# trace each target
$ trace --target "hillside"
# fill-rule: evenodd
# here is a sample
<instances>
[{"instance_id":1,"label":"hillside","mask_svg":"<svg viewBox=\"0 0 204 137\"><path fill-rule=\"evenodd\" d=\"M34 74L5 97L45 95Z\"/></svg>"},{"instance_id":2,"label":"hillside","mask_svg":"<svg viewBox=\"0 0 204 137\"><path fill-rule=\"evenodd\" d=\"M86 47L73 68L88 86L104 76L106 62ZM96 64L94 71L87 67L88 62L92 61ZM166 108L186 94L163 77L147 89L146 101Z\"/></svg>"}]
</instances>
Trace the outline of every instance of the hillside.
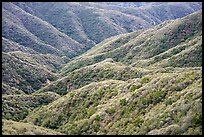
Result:
<instances>
[{"instance_id":1,"label":"hillside","mask_svg":"<svg viewBox=\"0 0 204 137\"><path fill-rule=\"evenodd\" d=\"M124 6L127 7L138 7L146 5L159 4L156 2L98 2L100 3L110 5L116 5L124 7Z\"/></svg>"},{"instance_id":2,"label":"hillside","mask_svg":"<svg viewBox=\"0 0 204 137\"><path fill-rule=\"evenodd\" d=\"M2 2L2 135L114 135L202 135L202 2L120 2L115 3L111 2Z\"/></svg>"},{"instance_id":3,"label":"hillside","mask_svg":"<svg viewBox=\"0 0 204 137\"><path fill-rule=\"evenodd\" d=\"M95 45L105 39L112 41L109 37L117 35L114 48L119 47L114 51L110 50L102 55L95 55L94 58L85 59L73 64L76 60L71 61L63 70L62 68L63 75L79 67L81 63L85 66L102 61L107 58L111 58L115 61L120 61L125 64L134 62L133 57L131 52L133 49L124 50L124 48L118 48L122 45L126 44L132 40L138 35L143 37L137 42L144 42L140 41L156 33L147 31L147 34L140 34L140 31L127 34L122 34L128 32L149 28L168 19L173 19L184 16L201 8L200 3L165 3L145 4L139 8L137 7L126 7L103 3L79 3L75 2L65 3L52 3L12 2L4 2L2 6L2 42L3 60L2 64L3 68L3 82L9 86L14 87L27 93L33 92L45 85L47 80L52 81L56 78L56 73L61 69L62 65L67 63L72 58L83 53L94 46L95 50L90 50L88 54L92 51L102 54L102 52L96 47L102 43ZM155 10L163 11L165 7L171 7L170 9L177 7L184 9L184 12L174 13L174 10L168 10L165 16L156 15ZM172 62L170 59L168 63L162 61L161 65L166 66ZM121 37L124 41L120 42L118 34L121 34ZM199 59L200 56L197 56L198 62L194 66L198 65ZM195 54L201 50L195 49ZM139 59L134 56L134 61ZM123 38L125 35L129 38ZM154 38L158 39L160 35ZM153 38L150 43L154 42ZM165 36L162 41L165 41ZM157 46L159 51L160 46ZM163 48L164 52L167 49ZM158 53L155 51L154 55ZM148 57L153 55L149 54ZM167 16L168 14L173 16ZM180 63L182 60L178 60ZM118 58L121 54L122 56Z\"/></svg>"},{"instance_id":4,"label":"hillside","mask_svg":"<svg viewBox=\"0 0 204 137\"><path fill-rule=\"evenodd\" d=\"M127 81L109 80L96 83L94 82L81 88L72 91L47 106L36 109L26 117L25 122L31 122L34 124L53 129L57 129L62 132L68 134L201 134L202 125L201 116L202 105L201 100L202 96L202 81L201 70L189 69L191 70L182 69L171 73L159 73L148 75L138 79L132 79ZM53 119L49 119L49 117L53 117Z\"/></svg>"},{"instance_id":5,"label":"hillside","mask_svg":"<svg viewBox=\"0 0 204 137\"><path fill-rule=\"evenodd\" d=\"M47 80L52 81L57 78L57 75L46 68L45 65L52 67L55 65L57 66L59 62L48 55L39 55L41 54L30 56L31 54L24 53L18 52L10 52L8 53L2 52L2 82L12 87L14 87L26 93L31 93L40 88L45 84L49 81ZM42 58L44 62L36 62L36 58Z\"/></svg>"},{"instance_id":6,"label":"hillside","mask_svg":"<svg viewBox=\"0 0 204 137\"><path fill-rule=\"evenodd\" d=\"M88 51L75 59L71 61L61 69L62 75L66 75L67 73L79 68L99 62L108 58L112 58L114 61L118 61L127 65L130 65L138 67L146 67L151 65L155 67L155 63L157 63L156 67L160 65L164 64L163 67L167 66L172 67L179 66L186 67L184 66L200 67L202 62L201 58L202 54L201 50L202 44L202 13L203 12L199 11L194 13L180 19L173 21L168 21L154 27L150 29L143 31L138 31L120 35L109 38L98 44ZM187 56L187 60L181 60ZM180 57L176 59L176 63L174 59L178 56ZM172 59L174 61L172 64Z\"/></svg>"},{"instance_id":7,"label":"hillside","mask_svg":"<svg viewBox=\"0 0 204 137\"><path fill-rule=\"evenodd\" d=\"M114 62L112 59L107 59L103 61L92 65L91 65L78 69L68 74L64 77L59 79L44 87L37 91L36 92L54 91L57 93L61 94L65 94L68 92L74 90L72 89L77 89L93 82L97 82L110 79L121 80L126 80L134 78L140 78L145 75L152 73L159 70L149 70L141 68L129 67L121 63Z\"/></svg>"},{"instance_id":8,"label":"hillside","mask_svg":"<svg viewBox=\"0 0 204 137\"><path fill-rule=\"evenodd\" d=\"M3 3L3 31L2 36L13 41L25 46L33 49L38 52L46 54L47 53L49 53L57 55L70 54L67 52L73 52L73 54L76 52L80 52L81 49L83 49L83 46L66 35L58 30L50 24L37 17L30 14L26 12L17 6L11 3Z\"/></svg>"},{"instance_id":9,"label":"hillside","mask_svg":"<svg viewBox=\"0 0 204 137\"><path fill-rule=\"evenodd\" d=\"M34 109L41 106L49 104L51 102L52 102L60 97L58 94L51 92L45 92L47 93L33 94L29 95L23 94L3 95L2 100L2 118L5 119L19 121L19 120L23 120L28 114L30 112Z\"/></svg>"},{"instance_id":10,"label":"hillside","mask_svg":"<svg viewBox=\"0 0 204 137\"><path fill-rule=\"evenodd\" d=\"M44 3L36 2L35 3L29 2L17 2L9 3L5 2L3 5L3 20L2 25L3 31L2 36L23 46L44 54L48 53L60 56L66 56L71 58L84 52L103 40L112 36L141 29L146 29L158 24L166 20L179 18L198 10L201 9L201 4L197 2L191 4L187 3L168 3L158 4L146 7L145 5L140 8L136 7L128 7L97 3L83 3L71 2L67 3L43 2ZM166 14L163 16L155 14L159 11ZM181 9L179 12L175 12L174 8Z\"/></svg>"},{"instance_id":11,"label":"hillside","mask_svg":"<svg viewBox=\"0 0 204 137\"><path fill-rule=\"evenodd\" d=\"M21 51L27 53L33 54L37 54L39 53L34 50L30 48L26 47L24 47L24 46L19 44L19 43L14 42L11 40L7 39L3 37L2 38L2 51L5 52L6 52Z\"/></svg>"},{"instance_id":12,"label":"hillside","mask_svg":"<svg viewBox=\"0 0 204 137\"><path fill-rule=\"evenodd\" d=\"M202 135L202 69L201 65L202 47L202 12L200 11L174 21L168 21L145 31L138 31L113 37L103 41L85 53L73 60L61 70L61 76L65 76L56 81L38 91L38 92L53 91L62 94L68 93L46 106L40 107L31 112L24 120L24 122L30 122L33 124L53 129L66 134L131 134L142 135L146 134L179 135ZM165 66L163 62L179 56L185 58L188 54L188 59L184 63L178 60L174 60L176 67L172 64ZM161 57L166 57L158 59L154 62L150 62L152 58ZM132 50L141 47L142 50ZM130 53L133 57L127 58ZM54 116L54 120L48 118ZM149 64L145 65L149 60ZM192 63L192 60L197 62Z\"/></svg>"},{"instance_id":13,"label":"hillside","mask_svg":"<svg viewBox=\"0 0 204 137\"><path fill-rule=\"evenodd\" d=\"M17 122L10 120L2 120L2 126L3 124L2 130L2 134L5 135L15 135L13 134L18 135L63 135L63 134L50 129L43 128L38 126L32 125L27 123Z\"/></svg>"},{"instance_id":14,"label":"hillside","mask_svg":"<svg viewBox=\"0 0 204 137\"><path fill-rule=\"evenodd\" d=\"M10 86L6 84L2 83L2 95L8 95L21 94L26 94L24 92L20 90Z\"/></svg>"}]
</instances>

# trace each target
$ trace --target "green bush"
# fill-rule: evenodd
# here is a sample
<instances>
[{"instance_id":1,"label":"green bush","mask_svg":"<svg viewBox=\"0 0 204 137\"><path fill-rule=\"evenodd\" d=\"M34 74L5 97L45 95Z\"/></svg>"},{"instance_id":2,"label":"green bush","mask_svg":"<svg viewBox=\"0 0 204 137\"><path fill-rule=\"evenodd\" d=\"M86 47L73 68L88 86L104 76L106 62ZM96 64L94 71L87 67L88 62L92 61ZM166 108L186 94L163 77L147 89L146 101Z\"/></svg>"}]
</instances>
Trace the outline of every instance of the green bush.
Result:
<instances>
[{"instance_id":1,"label":"green bush","mask_svg":"<svg viewBox=\"0 0 204 137\"><path fill-rule=\"evenodd\" d=\"M142 78L141 83L143 84L146 83L147 83L151 80L147 77L143 77L145 78Z\"/></svg>"},{"instance_id":2,"label":"green bush","mask_svg":"<svg viewBox=\"0 0 204 137\"><path fill-rule=\"evenodd\" d=\"M155 58L154 56L154 61L158 62L158 61L162 60L162 57L160 56L156 56Z\"/></svg>"},{"instance_id":3,"label":"green bush","mask_svg":"<svg viewBox=\"0 0 204 137\"><path fill-rule=\"evenodd\" d=\"M140 127L144 121L145 120L140 119L142 118L137 117L134 121L136 127Z\"/></svg>"},{"instance_id":4,"label":"green bush","mask_svg":"<svg viewBox=\"0 0 204 137\"><path fill-rule=\"evenodd\" d=\"M143 96L140 100L144 106L145 105L148 104L148 100L144 97Z\"/></svg>"},{"instance_id":5,"label":"green bush","mask_svg":"<svg viewBox=\"0 0 204 137\"><path fill-rule=\"evenodd\" d=\"M109 108L106 110L107 113L112 114L115 112L115 108L113 107Z\"/></svg>"},{"instance_id":6,"label":"green bush","mask_svg":"<svg viewBox=\"0 0 204 137\"><path fill-rule=\"evenodd\" d=\"M166 99L165 104L166 105L170 105L174 102L170 99Z\"/></svg>"},{"instance_id":7,"label":"green bush","mask_svg":"<svg viewBox=\"0 0 204 137\"><path fill-rule=\"evenodd\" d=\"M121 99L120 101L120 105L125 106L127 103L126 99Z\"/></svg>"},{"instance_id":8,"label":"green bush","mask_svg":"<svg viewBox=\"0 0 204 137\"><path fill-rule=\"evenodd\" d=\"M88 118L96 112L96 108L94 107L90 107L87 112Z\"/></svg>"},{"instance_id":9,"label":"green bush","mask_svg":"<svg viewBox=\"0 0 204 137\"><path fill-rule=\"evenodd\" d=\"M154 92L150 95L153 102L155 104L162 100L163 97L164 99L165 93L162 91L156 91Z\"/></svg>"},{"instance_id":10,"label":"green bush","mask_svg":"<svg viewBox=\"0 0 204 137\"><path fill-rule=\"evenodd\" d=\"M197 112L193 117L191 123L192 121L192 126L195 127L202 125L202 114L199 112Z\"/></svg>"},{"instance_id":11,"label":"green bush","mask_svg":"<svg viewBox=\"0 0 204 137\"><path fill-rule=\"evenodd\" d=\"M98 121L100 121L100 116L98 115L97 114L95 120Z\"/></svg>"},{"instance_id":12,"label":"green bush","mask_svg":"<svg viewBox=\"0 0 204 137\"><path fill-rule=\"evenodd\" d=\"M131 90L130 88L131 92L134 92L137 88L137 86L136 85L132 85Z\"/></svg>"}]
</instances>

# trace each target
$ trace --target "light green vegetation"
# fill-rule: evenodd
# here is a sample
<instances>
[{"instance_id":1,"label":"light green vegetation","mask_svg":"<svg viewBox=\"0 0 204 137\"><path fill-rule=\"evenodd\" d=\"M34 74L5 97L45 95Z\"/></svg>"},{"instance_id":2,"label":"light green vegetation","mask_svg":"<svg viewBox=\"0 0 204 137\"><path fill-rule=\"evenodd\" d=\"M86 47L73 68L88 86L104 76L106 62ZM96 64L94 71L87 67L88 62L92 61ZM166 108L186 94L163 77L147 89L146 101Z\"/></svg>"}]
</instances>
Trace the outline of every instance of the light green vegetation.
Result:
<instances>
[{"instance_id":1,"label":"light green vegetation","mask_svg":"<svg viewBox=\"0 0 204 137\"><path fill-rule=\"evenodd\" d=\"M79 3L75 2L67 3L15 3L3 3L2 62L2 102L3 134L69 134L83 134L144 135L202 135L202 11L196 11L202 8L201 3L197 2L189 3L149 3L135 7L129 6L125 7L109 3Z\"/></svg>"},{"instance_id":2,"label":"light green vegetation","mask_svg":"<svg viewBox=\"0 0 204 137\"><path fill-rule=\"evenodd\" d=\"M196 67L201 66L202 58L201 59L202 53L201 51L202 47L202 16L201 11L192 14L180 19L173 21L168 21L154 27L145 31L138 31L113 37L103 41L85 53L73 60L63 67L61 71L63 75L65 75L70 72L76 69L99 62L104 60L108 58L112 58L115 61L123 63L127 65L138 67L144 67L145 69L150 66L155 67L161 66L164 67Z\"/></svg>"},{"instance_id":3,"label":"light green vegetation","mask_svg":"<svg viewBox=\"0 0 204 137\"><path fill-rule=\"evenodd\" d=\"M62 133L54 131L54 130L49 129L33 125L26 123L21 122L17 122L10 120L4 120L3 118L2 123L3 127L2 130L2 134L5 135L63 135Z\"/></svg>"},{"instance_id":4,"label":"light green vegetation","mask_svg":"<svg viewBox=\"0 0 204 137\"><path fill-rule=\"evenodd\" d=\"M22 94L4 95L3 94L2 101L2 118L7 119L9 119L17 121L23 120L28 114L30 112L34 109L41 106L46 105L55 100L59 98L60 97L58 94L51 92L47 92L45 93L41 93L39 94L35 93L30 95Z\"/></svg>"},{"instance_id":5,"label":"light green vegetation","mask_svg":"<svg viewBox=\"0 0 204 137\"><path fill-rule=\"evenodd\" d=\"M48 105L34 110L26 117L25 122L30 122L34 124L53 129L58 129L58 131L68 134L201 134L201 119L202 105L201 101L202 95L202 79L201 70L191 69L183 69L179 70L176 70L172 73L158 73L135 79L131 79L127 81L109 80L95 83L95 82L78 89L72 91ZM132 86L137 83L140 83L142 86L134 91L132 91ZM169 126L173 126L176 125L176 130L172 130ZM51 116L54 119L50 119Z\"/></svg>"}]
</instances>

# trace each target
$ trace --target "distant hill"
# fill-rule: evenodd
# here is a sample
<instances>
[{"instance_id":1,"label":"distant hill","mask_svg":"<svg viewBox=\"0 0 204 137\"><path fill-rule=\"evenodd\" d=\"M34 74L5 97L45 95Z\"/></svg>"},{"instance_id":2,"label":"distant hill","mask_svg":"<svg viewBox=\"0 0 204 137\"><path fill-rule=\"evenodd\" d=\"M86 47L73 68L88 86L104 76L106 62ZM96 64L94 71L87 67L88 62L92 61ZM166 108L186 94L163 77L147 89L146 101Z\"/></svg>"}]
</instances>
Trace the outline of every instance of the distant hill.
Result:
<instances>
[{"instance_id":1,"label":"distant hill","mask_svg":"<svg viewBox=\"0 0 204 137\"><path fill-rule=\"evenodd\" d=\"M138 2L128 3L120 2L116 3L108 2L19 2L3 2L2 7L2 106L2 134L7 135L54 135L62 134L71 135L110 135L202 135L202 9L202 2Z\"/></svg>"},{"instance_id":2,"label":"distant hill","mask_svg":"<svg viewBox=\"0 0 204 137\"><path fill-rule=\"evenodd\" d=\"M125 64L140 67L154 66L173 67L201 67L202 60L201 56L202 56L201 48L202 50L202 11L197 12L189 15L180 19L173 21L168 21L154 27L145 31L136 31L131 33L115 36L105 40L98 44L87 52L83 54L75 59L71 61L61 70L62 74L65 74L76 69L99 62L107 58L111 58L115 61L121 62ZM186 57L186 61L182 60Z\"/></svg>"},{"instance_id":3,"label":"distant hill","mask_svg":"<svg viewBox=\"0 0 204 137\"><path fill-rule=\"evenodd\" d=\"M79 3L75 2L59 3L45 2L41 3L23 2L6 3L3 3L3 31L2 36L19 44L32 49L38 52L45 54L49 53L61 56L66 55L64 56L72 57L81 54L103 40L111 36L112 36L140 29L146 29L158 24L166 20L178 18L184 16L200 9L202 5L198 2L190 3L180 2L182 3L162 3L150 4L140 7L142 8L134 7L126 7L97 3ZM179 9L180 11L176 13L174 9Z\"/></svg>"},{"instance_id":4,"label":"distant hill","mask_svg":"<svg viewBox=\"0 0 204 137\"><path fill-rule=\"evenodd\" d=\"M46 54L48 53L56 55L63 55L63 53L73 52L73 54L76 52L80 52L81 48L83 48L83 46L58 30L50 24L37 17L30 14L26 12L17 6L11 3L3 3L3 31L2 36L13 41L18 43L26 47L28 47L38 52Z\"/></svg>"},{"instance_id":5,"label":"distant hill","mask_svg":"<svg viewBox=\"0 0 204 137\"><path fill-rule=\"evenodd\" d=\"M29 93L40 88L46 81L46 79L53 79L50 72L57 72L64 63L69 62L71 58L80 54L91 48L94 44L112 36L136 30L146 29L151 27L166 20L181 17L192 12L200 9L201 7L200 3L168 3L164 4L161 3L144 5L139 8L125 7L110 4L92 3L78 3L74 2L64 3L54 3L50 2L48 3L16 2L12 3L8 2L4 2L2 6L2 26L2 40L3 59L3 82L11 86L12 87L19 88L25 92ZM116 61L115 59L123 50L118 48L115 53L110 51L104 54L107 58L112 58ZM132 61L132 53L127 50L125 52L129 54L119 58L125 61L128 59L128 61ZM18 73L16 67L23 66L22 61L31 64L36 64L28 67L18 68ZM172 10L174 7L180 7L184 10L177 13ZM36 77L32 70L39 71L34 66L41 68L43 71L38 72ZM68 65L73 63L71 61L67 66L71 69L80 64L79 62L71 66ZM164 16L156 15L158 9L161 12L166 11ZM105 59L106 57L101 57L97 55L95 58L101 58ZM29 74L25 74L24 70L28 70ZM38 74L42 74L43 78L38 77ZM135 31L132 37L130 35L129 39L133 39ZM43 74L46 69L46 73L50 73L45 75ZM94 62L87 60L89 64ZM199 56L194 58L199 60ZM84 67L86 65L86 61L83 64ZM7 71L11 71L13 73L7 73ZM124 40L129 41L125 37ZM117 41L119 45L121 41ZM101 52L97 48L97 52ZM107 55L111 52L111 56ZM171 10L167 10L169 7ZM161 63L165 65L165 62ZM168 7L167 9L163 7Z\"/></svg>"}]
</instances>

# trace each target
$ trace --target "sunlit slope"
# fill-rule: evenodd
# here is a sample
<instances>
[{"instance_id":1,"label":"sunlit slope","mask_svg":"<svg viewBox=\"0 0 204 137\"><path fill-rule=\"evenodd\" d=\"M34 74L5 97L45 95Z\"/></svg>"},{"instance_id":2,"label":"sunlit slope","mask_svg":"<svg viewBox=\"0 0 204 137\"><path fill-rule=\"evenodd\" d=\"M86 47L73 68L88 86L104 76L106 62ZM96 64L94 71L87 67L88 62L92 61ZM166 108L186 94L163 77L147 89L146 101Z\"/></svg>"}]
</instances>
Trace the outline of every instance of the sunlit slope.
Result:
<instances>
[{"instance_id":1,"label":"sunlit slope","mask_svg":"<svg viewBox=\"0 0 204 137\"><path fill-rule=\"evenodd\" d=\"M25 121L28 122L45 127L58 130L67 134L201 134L202 126L201 122L202 108L202 79L201 70L191 69L182 69L176 70L176 69L172 72L166 72L147 75L143 77L126 81L114 80L108 80L95 83L95 82L73 91L46 106L37 109L32 112L26 117ZM53 120L49 118L53 116Z\"/></svg>"},{"instance_id":2,"label":"sunlit slope","mask_svg":"<svg viewBox=\"0 0 204 137\"><path fill-rule=\"evenodd\" d=\"M10 120L4 120L3 118L2 123L2 134L5 135L63 135L62 133L58 132L55 131L50 129L44 128L30 124L21 122L17 122Z\"/></svg>"},{"instance_id":3,"label":"sunlit slope","mask_svg":"<svg viewBox=\"0 0 204 137\"><path fill-rule=\"evenodd\" d=\"M87 52L78 57L67 64L62 70L62 74L65 74L76 69L99 62L107 58L111 58L115 61L124 63L124 64L142 67L142 66L146 67L155 63L163 60L169 58L169 62L173 59L178 56L175 65L168 63L161 62L161 65L166 64L162 66L177 66L181 67L190 66L196 67L197 66L201 66L201 61L202 52L200 52L202 48L202 13L203 12L199 11L194 13L180 19L173 21L168 21L154 27L150 29L143 31L138 31L127 34L118 35L111 38L107 39L102 42L98 44ZM182 62L182 58L184 58L185 56L187 60L191 60L192 63L187 62L189 61ZM191 55L187 54L191 53Z\"/></svg>"}]
</instances>

